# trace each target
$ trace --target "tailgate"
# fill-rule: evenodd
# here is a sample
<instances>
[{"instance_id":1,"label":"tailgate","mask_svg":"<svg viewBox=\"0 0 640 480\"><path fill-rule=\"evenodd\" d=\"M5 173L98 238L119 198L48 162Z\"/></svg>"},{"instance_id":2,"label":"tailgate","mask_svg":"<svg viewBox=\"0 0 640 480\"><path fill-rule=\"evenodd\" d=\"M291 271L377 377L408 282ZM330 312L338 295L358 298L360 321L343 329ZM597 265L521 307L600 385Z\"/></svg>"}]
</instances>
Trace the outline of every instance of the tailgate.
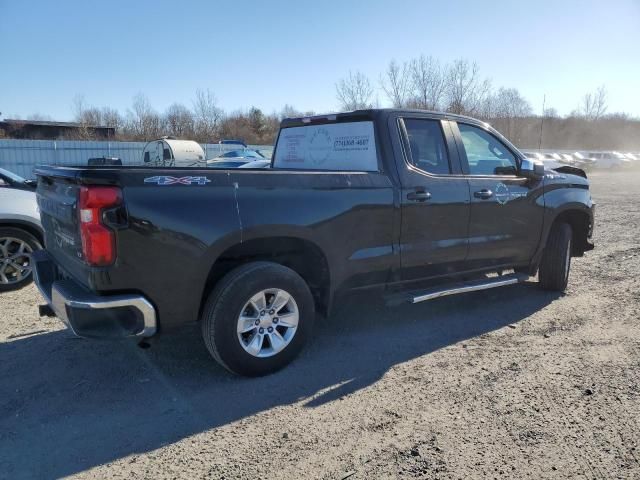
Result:
<instances>
[{"instance_id":1,"label":"tailgate","mask_svg":"<svg viewBox=\"0 0 640 480\"><path fill-rule=\"evenodd\" d=\"M45 233L45 242L46 248L57 261L56 263L68 266L72 269L84 265L82 257L82 246L79 228L79 221L77 207L78 192L80 186L76 184L74 176L55 176L40 176L37 189L37 200L40 211L42 225Z\"/></svg>"}]
</instances>

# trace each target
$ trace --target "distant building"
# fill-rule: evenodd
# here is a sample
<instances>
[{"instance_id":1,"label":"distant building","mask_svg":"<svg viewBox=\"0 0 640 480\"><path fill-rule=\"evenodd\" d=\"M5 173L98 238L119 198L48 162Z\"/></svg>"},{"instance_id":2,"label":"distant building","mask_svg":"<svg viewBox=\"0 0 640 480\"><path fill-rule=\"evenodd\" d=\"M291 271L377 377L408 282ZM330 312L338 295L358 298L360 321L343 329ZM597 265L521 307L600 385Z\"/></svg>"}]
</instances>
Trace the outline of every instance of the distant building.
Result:
<instances>
[{"instance_id":1,"label":"distant building","mask_svg":"<svg viewBox=\"0 0 640 480\"><path fill-rule=\"evenodd\" d=\"M25 120L5 119L0 122L0 138L29 139L42 139L47 140L88 138L100 140L105 140L112 139L115 134L115 127L101 126L88 126L72 122L43 121L37 120Z\"/></svg>"}]
</instances>

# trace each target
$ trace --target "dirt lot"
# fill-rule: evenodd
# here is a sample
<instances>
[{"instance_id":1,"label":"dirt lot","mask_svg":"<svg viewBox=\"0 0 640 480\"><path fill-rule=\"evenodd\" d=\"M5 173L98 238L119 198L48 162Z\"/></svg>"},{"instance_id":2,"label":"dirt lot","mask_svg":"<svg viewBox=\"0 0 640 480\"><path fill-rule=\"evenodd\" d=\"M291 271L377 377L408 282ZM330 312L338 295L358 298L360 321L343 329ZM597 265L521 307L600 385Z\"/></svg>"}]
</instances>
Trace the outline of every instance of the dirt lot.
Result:
<instances>
[{"instance_id":1,"label":"dirt lot","mask_svg":"<svg viewBox=\"0 0 640 480\"><path fill-rule=\"evenodd\" d=\"M354 299L338 313L318 326L316 339L297 362L275 375L254 380L233 377L211 361L196 331L165 339L147 351L128 343L100 343L72 338L54 319L40 320L37 316L38 293L32 287L0 297L0 477L13 479L73 476L85 478L462 478L640 478L640 174L593 174L593 195L598 204L595 252L574 261L569 290L564 296L542 292L532 283L412 305L386 309L377 299Z\"/></svg>"}]
</instances>

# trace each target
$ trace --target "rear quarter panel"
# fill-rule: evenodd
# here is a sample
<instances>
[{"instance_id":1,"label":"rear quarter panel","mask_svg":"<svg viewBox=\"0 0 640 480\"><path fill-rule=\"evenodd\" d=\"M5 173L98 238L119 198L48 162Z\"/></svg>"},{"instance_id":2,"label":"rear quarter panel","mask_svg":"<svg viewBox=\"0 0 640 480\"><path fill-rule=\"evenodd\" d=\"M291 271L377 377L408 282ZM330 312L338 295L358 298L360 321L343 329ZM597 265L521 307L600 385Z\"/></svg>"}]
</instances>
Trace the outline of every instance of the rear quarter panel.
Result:
<instances>
[{"instance_id":1,"label":"rear quarter panel","mask_svg":"<svg viewBox=\"0 0 640 480\"><path fill-rule=\"evenodd\" d=\"M158 308L161 330L197 320L206 281L213 264L225 250L248 240L272 237L293 237L311 241L323 251L328 262L332 290L384 283L397 258L393 237L394 214L399 214L394 206L394 190L388 177L378 173L332 172L310 172L267 170L157 169L120 169L114 178L106 177L100 182L121 185L129 225L117 231L117 260L113 266L100 268L85 267L71 276L98 293L140 292ZM160 185L144 179L163 177L204 176L208 183ZM78 173L77 183L94 183L88 171Z\"/></svg>"}]
</instances>

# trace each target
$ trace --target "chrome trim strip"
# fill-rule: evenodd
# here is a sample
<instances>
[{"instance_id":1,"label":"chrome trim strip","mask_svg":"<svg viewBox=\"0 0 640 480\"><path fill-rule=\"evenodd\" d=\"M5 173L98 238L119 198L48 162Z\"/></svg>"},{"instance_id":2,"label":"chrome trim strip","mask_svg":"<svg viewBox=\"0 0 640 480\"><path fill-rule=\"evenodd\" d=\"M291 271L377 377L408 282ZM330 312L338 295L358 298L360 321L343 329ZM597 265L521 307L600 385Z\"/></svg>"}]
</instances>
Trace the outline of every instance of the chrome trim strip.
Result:
<instances>
[{"instance_id":1,"label":"chrome trim strip","mask_svg":"<svg viewBox=\"0 0 640 480\"><path fill-rule=\"evenodd\" d=\"M523 282L529 278L527 275L519 274L512 274L498 277L494 280L464 284L451 288L442 290L437 290L424 294L413 297L410 302L413 304L445 296L474 291L484 290L504 286Z\"/></svg>"}]
</instances>

